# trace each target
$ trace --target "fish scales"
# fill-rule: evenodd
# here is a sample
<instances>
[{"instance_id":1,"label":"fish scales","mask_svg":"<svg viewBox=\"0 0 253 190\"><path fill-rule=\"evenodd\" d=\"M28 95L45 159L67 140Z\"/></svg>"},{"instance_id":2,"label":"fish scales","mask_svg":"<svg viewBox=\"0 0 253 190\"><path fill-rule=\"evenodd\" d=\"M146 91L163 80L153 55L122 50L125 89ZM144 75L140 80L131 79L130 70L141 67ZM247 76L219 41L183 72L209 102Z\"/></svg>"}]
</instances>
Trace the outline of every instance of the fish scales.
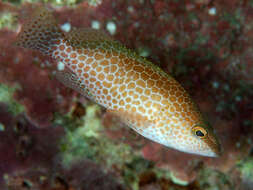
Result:
<instances>
[{"instance_id":1,"label":"fish scales","mask_svg":"<svg viewBox=\"0 0 253 190\"><path fill-rule=\"evenodd\" d=\"M107 109L110 112L116 115L130 127L140 134L160 144L186 152L209 156L217 156L219 153L219 145L213 132L211 127L203 118L198 108L184 89L175 79L150 62L125 47L102 32L91 29L74 29L67 34L62 33L56 24L56 22L51 13L46 8L39 8L32 20L28 21L27 27L22 29L17 40L17 45L38 50L65 64L69 74L59 77L61 81ZM31 37L35 35L37 39Z\"/></svg>"},{"instance_id":2,"label":"fish scales","mask_svg":"<svg viewBox=\"0 0 253 190\"><path fill-rule=\"evenodd\" d=\"M128 111L144 115L150 122L156 118L158 113L155 109L160 110L160 114L165 116L167 115L162 113L169 111L170 114L176 113L175 111L187 112L190 108L190 104L186 104L189 98L188 96L181 86L172 78L167 78L163 76L156 70L151 68L143 62L136 61L135 57L129 58L128 53L122 52L116 49L106 50L102 47L96 48L95 49L87 47L86 49L73 49L71 45L67 46L67 42L62 41L53 53L53 57L68 65L72 72L76 73L82 85L87 86L94 100L110 110L117 110L120 112ZM187 116L189 121L193 120L194 115L188 113ZM133 125L137 129L141 129L144 125L140 123L140 125ZM185 111L181 109L180 104L185 105ZM160 123L161 118L156 120L156 123ZM171 120L167 120L167 124L170 124Z\"/></svg>"}]
</instances>

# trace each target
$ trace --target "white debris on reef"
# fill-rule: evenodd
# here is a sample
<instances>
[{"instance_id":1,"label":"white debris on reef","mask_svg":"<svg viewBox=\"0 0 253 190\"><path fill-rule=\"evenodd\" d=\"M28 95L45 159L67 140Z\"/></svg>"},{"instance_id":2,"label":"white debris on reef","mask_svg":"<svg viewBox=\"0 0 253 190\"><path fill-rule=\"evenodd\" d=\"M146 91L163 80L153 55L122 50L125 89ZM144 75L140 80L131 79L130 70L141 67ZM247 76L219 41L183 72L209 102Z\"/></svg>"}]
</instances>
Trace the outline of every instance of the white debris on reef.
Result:
<instances>
[{"instance_id":1,"label":"white debris on reef","mask_svg":"<svg viewBox=\"0 0 253 190\"><path fill-rule=\"evenodd\" d=\"M20 60L20 58L18 56L14 58L14 64L18 64Z\"/></svg>"},{"instance_id":2,"label":"white debris on reef","mask_svg":"<svg viewBox=\"0 0 253 190\"><path fill-rule=\"evenodd\" d=\"M1 10L0 15L0 29L7 28L10 30L16 31L18 29L17 20L17 19L13 13L4 11Z\"/></svg>"},{"instance_id":3,"label":"white debris on reef","mask_svg":"<svg viewBox=\"0 0 253 190\"><path fill-rule=\"evenodd\" d=\"M87 3L91 6L97 6L101 4L102 2L102 0L85 0L89 2Z\"/></svg>"},{"instance_id":4,"label":"white debris on reef","mask_svg":"<svg viewBox=\"0 0 253 190\"><path fill-rule=\"evenodd\" d=\"M114 35L116 32L116 25L113 21L109 21L106 26L107 31L112 35Z\"/></svg>"},{"instance_id":5,"label":"white debris on reef","mask_svg":"<svg viewBox=\"0 0 253 190\"><path fill-rule=\"evenodd\" d=\"M5 126L1 123L0 124L0 131L4 131L5 130Z\"/></svg>"},{"instance_id":6,"label":"white debris on reef","mask_svg":"<svg viewBox=\"0 0 253 190\"><path fill-rule=\"evenodd\" d=\"M150 50L146 47L142 47L144 48L139 48L138 50L138 54L143 57L148 57L150 54Z\"/></svg>"},{"instance_id":7,"label":"white debris on reef","mask_svg":"<svg viewBox=\"0 0 253 190\"><path fill-rule=\"evenodd\" d=\"M134 12L134 8L131 6L130 5L127 9L129 13L133 13Z\"/></svg>"},{"instance_id":8,"label":"white debris on reef","mask_svg":"<svg viewBox=\"0 0 253 190\"><path fill-rule=\"evenodd\" d=\"M69 32L71 29L71 24L67 22L65 23L62 25L61 24L61 29L66 32Z\"/></svg>"},{"instance_id":9,"label":"white debris on reef","mask_svg":"<svg viewBox=\"0 0 253 190\"><path fill-rule=\"evenodd\" d=\"M214 7L210 8L208 11L209 15L216 15L216 8Z\"/></svg>"},{"instance_id":10,"label":"white debris on reef","mask_svg":"<svg viewBox=\"0 0 253 190\"><path fill-rule=\"evenodd\" d=\"M219 88L219 83L217 81L213 81L212 83L212 87L216 89Z\"/></svg>"},{"instance_id":11,"label":"white debris on reef","mask_svg":"<svg viewBox=\"0 0 253 190\"><path fill-rule=\"evenodd\" d=\"M139 22L135 22L134 25L135 28L137 28L141 25L140 24Z\"/></svg>"},{"instance_id":12,"label":"white debris on reef","mask_svg":"<svg viewBox=\"0 0 253 190\"><path fill-rule=\"evenodd\" d=\"M235 101L240 102L242 99L242 97L240 96L236 96L235 99Z\"/></svg>"},{"instance_id":13,"label":"white debris on reef","mask_svg":"<svg viewBox=\"0 0 253 190\"><path fill-rule=\"evenodd\" d=\"M91 28L99 30L97 29L100 29L100 22L96 20L93 20L91 23Z\"/></svg>"},{"instance_id":14,"label":"white debris on reef","mask_svg":"<svg viewBox=\"0 0 253 190\"><path fill-rule=\"evenodd\" d=\"M58 70L60 71L64 70L65 66L64 63L60 62L58 62L57 67Z\"/></svg>"}]
</instances>

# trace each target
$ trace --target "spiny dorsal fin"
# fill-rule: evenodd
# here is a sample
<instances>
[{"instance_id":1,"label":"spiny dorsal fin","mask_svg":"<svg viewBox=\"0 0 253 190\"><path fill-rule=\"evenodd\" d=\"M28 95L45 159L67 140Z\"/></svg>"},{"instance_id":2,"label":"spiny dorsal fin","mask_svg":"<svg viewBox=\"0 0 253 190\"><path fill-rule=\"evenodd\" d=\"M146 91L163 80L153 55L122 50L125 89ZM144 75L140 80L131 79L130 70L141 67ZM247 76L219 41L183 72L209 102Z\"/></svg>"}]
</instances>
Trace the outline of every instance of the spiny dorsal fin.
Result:
<instances>
[{"instance_id":1,"label":"spiny dorsal fin","mask_svg":"<svg viewBox=\"0 0 253 190\"><path fill-rule=\"evenodd\" d=\"M77 47L75 46L80 46L82 47L88 43L88 44L92 43L97 42L97 43L107 41L114 41L113 39L102 31L97 30L90 28L73 28L70 32L66 34L66 37L72 46Z\"/></svg>"},{"instance_id":2,"label":"spiny dorsal fin","mask_svg":"<svg viewBox=\"0 0 253 190\"><path fill-rule=\"evenodd\" d=\"M97 30L89 28L82 28L78 29L74 28L67 34L66 33L66 38L71 45L76 48L93 49L103 50L106 52L112 52L121 53L125 55L129 58L131 58L143 64L145 64L151 67L161 74L167 77L169 77L169 75L168 75L164 72L157 66L148 61L143 57L139 56L136 52L127 48L122 44L118 41L113 39L102 31Z\"/></svg>"}]
</instances>

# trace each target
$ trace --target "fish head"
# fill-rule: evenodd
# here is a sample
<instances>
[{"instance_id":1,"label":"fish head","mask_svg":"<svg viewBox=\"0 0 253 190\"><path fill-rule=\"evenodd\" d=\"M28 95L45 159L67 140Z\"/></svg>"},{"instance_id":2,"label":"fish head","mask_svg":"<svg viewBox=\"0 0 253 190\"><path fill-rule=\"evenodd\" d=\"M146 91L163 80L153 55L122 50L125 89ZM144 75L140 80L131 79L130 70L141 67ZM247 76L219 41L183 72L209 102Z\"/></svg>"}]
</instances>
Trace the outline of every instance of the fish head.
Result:
<instances>
[{"instance_id":1,"label":"fish head","mask_svg":"<svg viewBox=\"0 0 253 190\"><path fill-rule=\"evenodd\" d=\"M188 143L193 143L193 145L195 148L195 153L200 155L212 157L217 157L221 155L221 147L215 134L214 133L213 129L211 127L208 123L200 122L202 123L196 123L190 130L192 137L193 140Z\"/></svg>"},{"instance_id":2,"label":"fish head","mask_svg":"<svg viewBox=\"0 0 253 190\"><path fill-rule=\"evenodd\" d=\"M172 127L175 129L172 132L175 139L174 140L172 147L178 150L188 153L200 155L210 157L217 157L221 155L221 147L217 138L210 124L203 120L197 118L196 120L190 121L179 122L176 126Z\"/></svg>"}]
</instances>

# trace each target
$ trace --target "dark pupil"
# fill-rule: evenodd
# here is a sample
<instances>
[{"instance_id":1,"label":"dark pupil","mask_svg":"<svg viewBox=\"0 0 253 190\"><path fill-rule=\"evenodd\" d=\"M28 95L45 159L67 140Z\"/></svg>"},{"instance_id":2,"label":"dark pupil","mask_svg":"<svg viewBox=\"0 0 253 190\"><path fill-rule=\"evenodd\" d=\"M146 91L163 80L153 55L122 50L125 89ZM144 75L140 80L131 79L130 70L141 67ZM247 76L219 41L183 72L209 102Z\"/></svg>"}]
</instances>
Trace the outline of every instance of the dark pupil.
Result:
<instances>
[{"instance_id":1,"label":"dark pupil","mask_svg":"<svg viewBox=\"0 0 253 190\"><path fill-rule=\"evenodd\" d=\"M199 136L203 137L204 135L199 129L197 132L196 130L196 135Z\"/></svg>"}]
</instances>

